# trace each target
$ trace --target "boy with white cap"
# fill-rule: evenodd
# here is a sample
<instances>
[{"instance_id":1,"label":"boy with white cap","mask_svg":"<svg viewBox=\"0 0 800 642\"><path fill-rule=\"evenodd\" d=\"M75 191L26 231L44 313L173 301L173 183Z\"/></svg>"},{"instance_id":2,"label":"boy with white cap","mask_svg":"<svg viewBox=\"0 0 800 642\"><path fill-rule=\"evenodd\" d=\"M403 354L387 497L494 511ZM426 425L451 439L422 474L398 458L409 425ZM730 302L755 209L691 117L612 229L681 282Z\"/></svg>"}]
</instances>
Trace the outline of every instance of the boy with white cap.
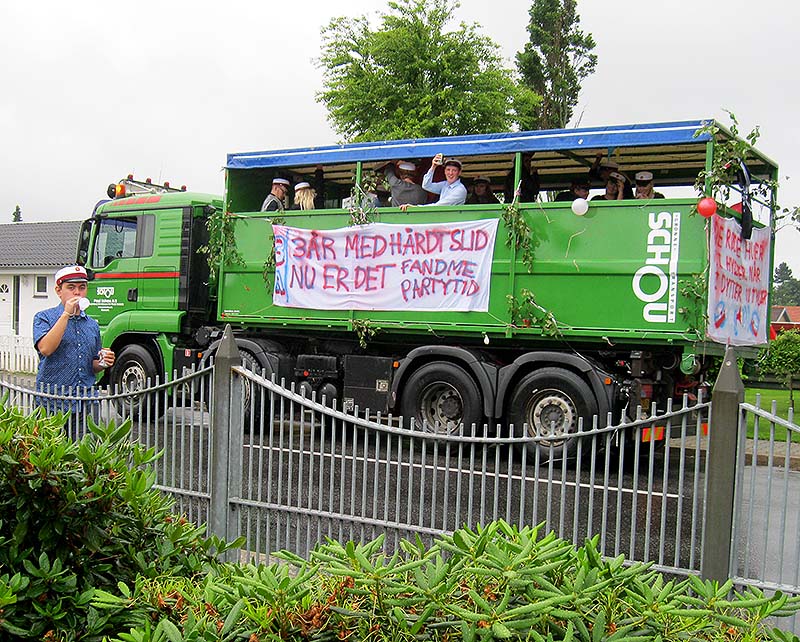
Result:
<instances>
[{"instance_id":1,"label":"boy with white cap","mask_svg":"<svg viewBox=\"0 0 800 642\"><path fill-rule=\"evenodd\" d=\"M55 291L61 302L57 306L38 312L33 319L33 340L40 357L36 381L38 390L60 394L62 388L94 388L96 374L113 365L115 358L114 351L102 348L98 323L84 312L89 302L86 298L88 277L85 267L74 265L61 268L55 275ZM74 414L80 410L78 401L67 405L49 400L46 404L50 410L72 410ZM76 394L74 389L69 394Z\"/></svg>"},{"instance_id":2,"label":"boy with white cap","mask_svg":"<svg viewBox=\"0 0 800 642\"><path fill-rule=\"evenodd\" d=\"M654 191L653 182L653 174L649 171L640 171L635 174L635 199L662 199L666 197L662 194Z\"/></svg>"},{"instance_id":3,"label":"boy with white cap","mask_svg":"<svg viewBox=\"0 0 800 642\"><path fill-rule=\"evenodd\" d=\"M266 198L263 203L260 211L283 211L286 197L289 191L290 181L283 178L275 177L272 181L272 186L271 191Z\"/></svg>"},{"instance_id":4,"label":"boy with white cap","mask_svg":"<svg viewBox=\"0 0 800 642\"><path fill-rule=\"evenodd\" d=\"M402 161L397 164L397 173L395 173L394 164L391 163L385 166L383 171L387 181L391 188L391 202L392 206L400 206L405 204L416 205L426 204L427 200L427 192L418 184L413 181L413 173L417 168L412 162Z\"/></svg>"}]
</instances>

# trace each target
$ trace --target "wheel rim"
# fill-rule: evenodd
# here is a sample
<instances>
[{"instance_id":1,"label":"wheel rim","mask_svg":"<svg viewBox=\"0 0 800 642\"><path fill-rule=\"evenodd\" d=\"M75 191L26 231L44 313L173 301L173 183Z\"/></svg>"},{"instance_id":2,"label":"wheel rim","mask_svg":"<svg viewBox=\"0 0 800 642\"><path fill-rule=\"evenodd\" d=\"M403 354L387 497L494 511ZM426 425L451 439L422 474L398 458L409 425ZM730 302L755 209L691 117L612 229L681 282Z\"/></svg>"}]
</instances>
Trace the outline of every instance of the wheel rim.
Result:
<instances>
[{"instance_id":1,"label":"wheel rim","mask_svg":"<svg viewBox=\"0 0 800 642\"><path fill-rule=\"evenodd\" d=\"M135 392L145 388L147 379L144 367L138 363L133 362L127 365L120 378L120 384L123 391L128 392Z\"/></svg>"},{"instance_id":2,"label":"wheel rim","mask_svg":"<svg viewBox=\"0 0 800 642\"><path fill-rule=\"evenodd\" d=\"M530 436L544 437L549 439L542 445L558 447L562 445L568 437L577 432L578 413L570 397L555 389L539 390L534 393L526 406L525 418Z\"/></svg>"},{"instance_id":3,"label":"wheel rim","mask_svg":"<svg viewBox=\"0 0 800 642\"><path fill-rule=\"evenodd\" d=\"M435 382L425 387L420 396L420 417L427 430L438 433L449 434L457 431L463 420L464 404L461 395L455 387L445 382Z\"/></svg>"}]
</instances>

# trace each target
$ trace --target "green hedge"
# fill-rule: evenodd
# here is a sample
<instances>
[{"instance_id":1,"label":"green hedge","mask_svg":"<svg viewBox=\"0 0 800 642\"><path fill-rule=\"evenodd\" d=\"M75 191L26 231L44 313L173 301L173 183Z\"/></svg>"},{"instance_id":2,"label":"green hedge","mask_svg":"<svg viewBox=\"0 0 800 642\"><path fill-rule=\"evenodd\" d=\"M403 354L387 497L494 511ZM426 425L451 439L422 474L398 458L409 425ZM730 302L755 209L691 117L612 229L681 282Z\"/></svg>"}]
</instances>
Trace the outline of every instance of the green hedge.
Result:
<instances>
[{"instance_id":1,"label":"green hedge","mask_svg":"<svg viewBox=\"0 0 800 642\"><path fill-rule=\"evenodd\" d=\"M198 583L176 582L155 583L139 582L134 587L119 587L124 597L99 592L94 605L116 612L126 609L141 614L135 630L116 638L124 642L146 642L190 640L338 640L442 640L581 640L589 642L635 640L797 640L794 636L766 626L765 617L793 614L799 601L780 594L767 599L757 589L731 596L731 582L721 586L694 578L680 582L668 581L644 564L626 565L623 558L604 560L597 552L595 539L578 548L550 534L543 537L537 528L517 528L500 521L478 530L461 529L451 536L441 537L431 548L404 540L398 553L388 558L382 551L383 537L365 545L329 541L312 552L310 562L284 552L284 563L267 566L222 566Z\"/></svg>"},{"instance_id":2,"label":"green hedge","mask_svg":"<svg viewBox=\"0 0 800 642\"><path fill-rule=\"evenodd\" d=\"M2 402L0 406L0 637L36 640L101 640L103 633L117 631L128 622L125 617L114 618L91 604L96 589L114 589L119 581L128 583L174 575L190 578L208 571L213 561L212 548L217 543L204 538L202 530L169 513L173 502L152 488L155 476L149 466L157 454L127 441L130 425L91 426L91 433L76 443L64 437L64 416L47 417L40 409L28 416Z\"/></svg>"}]
</instances>

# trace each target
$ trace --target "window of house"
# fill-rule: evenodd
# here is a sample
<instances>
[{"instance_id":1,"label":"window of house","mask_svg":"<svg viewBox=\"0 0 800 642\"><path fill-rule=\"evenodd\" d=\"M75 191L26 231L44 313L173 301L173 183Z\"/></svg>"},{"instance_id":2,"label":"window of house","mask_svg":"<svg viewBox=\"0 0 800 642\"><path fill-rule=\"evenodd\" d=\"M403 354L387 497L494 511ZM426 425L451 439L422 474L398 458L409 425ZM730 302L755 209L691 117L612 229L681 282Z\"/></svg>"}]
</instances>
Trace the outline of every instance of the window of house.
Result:
<instances>
[{"instance_id":1,"label":"window of house","mask_svg":"<svg viewBox=\"0 0 800 642\"><path fill-rule=\"evenodd\" d=\"M46 297L48 293L48 276L36 276L35 279L34 292L34 296L39 297Z\"/></svg>"}]
</instances>

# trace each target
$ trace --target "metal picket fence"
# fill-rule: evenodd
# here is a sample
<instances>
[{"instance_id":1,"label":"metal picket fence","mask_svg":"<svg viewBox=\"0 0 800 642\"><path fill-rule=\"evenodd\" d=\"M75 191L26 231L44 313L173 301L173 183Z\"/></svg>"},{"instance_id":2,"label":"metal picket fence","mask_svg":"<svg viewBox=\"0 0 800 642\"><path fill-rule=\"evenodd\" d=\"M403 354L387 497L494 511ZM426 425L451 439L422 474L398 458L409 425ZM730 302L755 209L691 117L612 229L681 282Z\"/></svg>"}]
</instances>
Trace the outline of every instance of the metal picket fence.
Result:
<instances>
[{"instance_id":1,"label":"metal picket fence","mask_svg":"<svg viewBox=\"0 0 800 642\"><path fill-rule=\"evenodd\" d=\"M116 422L131 421L131 438L147 447L152 447L162 454L155 464L156 486L174 497L176 512L199 524L208 522L210 499L209 481L211 477L209 446L210 427L208 407L208 392L213 384L213 369L209 367L165 382L152 381L147 389L135 393L104 389L90 391L63 387L36 390L33 377L7 376L0 378L0 399L30 413L40 406L52 413L61 411L69 413L65 420L65 434L73 440L87 434L89 417L98 422Z\"/></svg>"},{"instance_id":2,"label":"metal picket fence","mask_svg":"<svg viewBox=\"0 0 800 642\"><path fill-rule=\"evenodd\" d=\"M545 530L577 543L598 534L602 554L653 562L661 569L680 574L700 570L706 458L703 429L708 402L667 409L655 418L601 428L580 426L584 436L567 458L559 456L557 447L541 438L519 437L513 426L461 428L453 434L432 434L426 426L403 427L399 419L362 412L345 413L243 369L234 370L253 392L239 414L249 418L238 447L232 453L235 469L242 471L240 493L229 496L228 536L246 536L245 549L258 559L284 547L304 556L322 538L369 540L385 532L389 549L397 546L402 537L431 542L436 535L498 519L521 525L542 523ZM664 440L642 442L642 434L663 433ZM700 432L690 447L688 436Z\"/></svg>"},{"instance_id":3,"label":"metal picket fence","mask_svg":"<svg viewBox=\"0 0 800 642\"><path fill-rule=\"evenodd\" d=\"M499 519L518 525L537 525L577 544L597 535L601 554L653 563L657 569L679 576L692 574L796 594L800 593L800 430L791 414L783 420L762 406L745 404L734 359L728 359L713 394L714 402L685 399L680 407L667 407L635 422L614 422L612 416L581 427L582 437L565 457L556 443L520 435L512 426L471 426L443 434L362 408L347 412L243 368L232 340L226 349L220 348L213 366L134 393L103 391L66 428L71 437L82 435L89 413L102 421L131 419L133 437L163 453L156 466L158 487L176 498L175 510L227 540L244 535L245 543L238 559L262 561L281 548L304 555L325 537L366 541L384 533L389 551L404 537L431 542L437 535ZM70 402L81 397L74 391L34 392L29 381L0 380L0 396L28 411L45 400Z\"/></svg>"},{"instance_id":4,"label":"metal picket fence","mask_svg":"<svg viewBox=\"0 0 800 642\"><path fill-rule=\"evenodd\" d=\"M0 337L0 371L4 372L19 373L35 373L37 369L39 360L38 354L33 345L33 338L16 335L4 335Z\"/></svg>"}]
</instances>

